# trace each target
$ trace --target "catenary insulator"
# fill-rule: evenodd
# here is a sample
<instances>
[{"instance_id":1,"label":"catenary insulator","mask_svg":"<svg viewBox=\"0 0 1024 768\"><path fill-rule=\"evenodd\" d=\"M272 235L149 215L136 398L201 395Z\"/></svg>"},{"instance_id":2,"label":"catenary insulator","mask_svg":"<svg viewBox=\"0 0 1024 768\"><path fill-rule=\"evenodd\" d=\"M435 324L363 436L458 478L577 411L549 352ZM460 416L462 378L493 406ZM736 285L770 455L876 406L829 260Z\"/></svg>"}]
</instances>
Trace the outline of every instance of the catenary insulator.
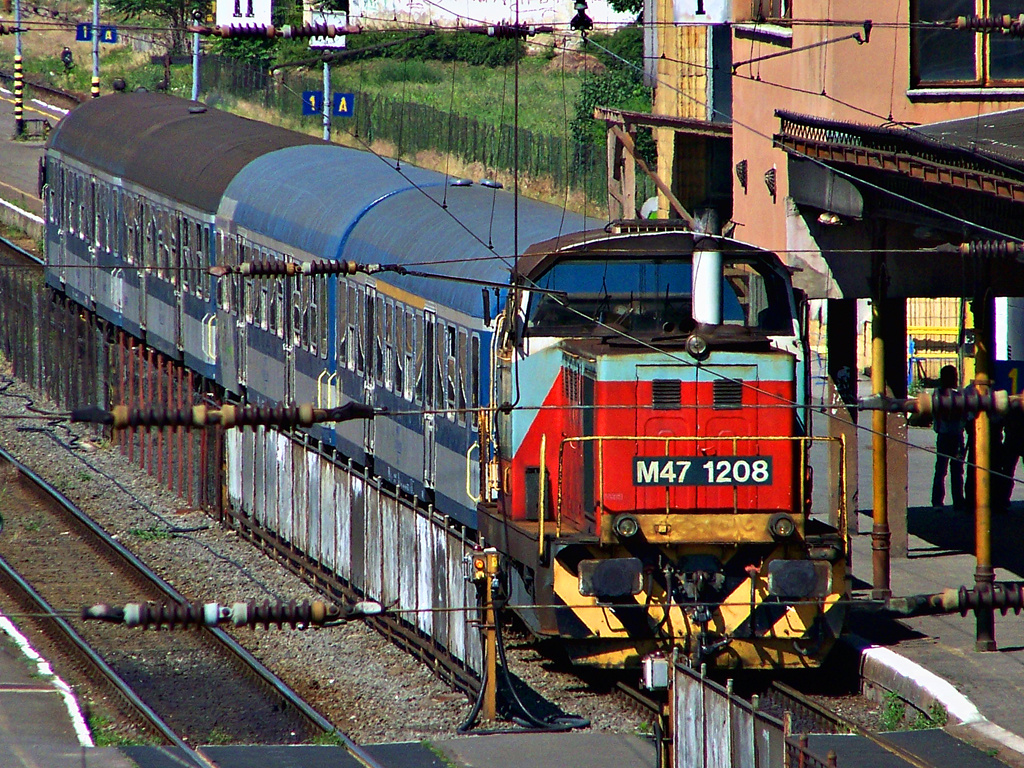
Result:
<instances>
[{"instance_id":1,"label":"catenary insulator","mask_svg":"<svg viewBox=\"0 0 1024 768\"><path fill-rule=\"evenodd\" d=\"M346 275L362 272L372 273L371 270L377 269L379 265L361 265L351 261L333 261L317 260L310 262L293 262L278 260L259 260L250 262L244 262L236 266L222 265L214 266L209 269L210 274L220 277L229 274L237 274L245 276L272 276L323 275L339 274Z\"/></svg>"},{"instance_id":2,"label":"catenary insulator","mask_svg":"<svg viewBox=\"0 0 1024 768\"><path fill-rule=\"evenodd\" d=\"M996 582L989 588L976 586L970 589L963 587L946 589L938 593L914 595L889 600L886 606L886 610L904 617L959 613L964 617L970 612L980 610L984 611L999 610L1005 616L1010 610L1019 615L1024 607L1024 582Z\"/></svg>"},{"instance_id":3,"label":"catenary insulator","mask_svg":"<svg viewBox=\"0 0 1024 768\"><path fill-rule=\"evenodd\" d=\"M375 615L383 611L378 603L364 602L343 606L308 600L270 603L266 601L236 602L230 606L217 603L196 604L158 603L128 603L123 608L102 604L82 608L82 618L124 624L131 627L170 628L192 626L215 626L222 624L254 628L261 625L266 629L275 626L280 629L286 625L294 629L305 629L311 626L331 626L353 618Z\"/></svg>"},{"instance_id":4,"label":"catenary insulator","mask_svg":"<svg viewBox=\"0 0 1024 768\"><path fill-rule=\"evenodd\" d=\"M912 399L891 398L882 396L874 396L860 400L857 407L861 410L880 410L893 413L919 414L925 421L936 415L947 416L973 415L983 412L993 414L1004 414L1012 410L1024 410L1024 397L1019 395L1011 396L1006 390L996 390L983 394L972 390L967 392L961 391L952 391L943 393L925 392Z\"/></svg>"},{"instance_id":5,"label":"catenary insulator","mask_svg":"<svg viewBox=\"0 0 1024 768\"><path fill-rule=\"evenodd\" d=\"M106 424L116 429L135 428L159 428L172 427L199 428L218 425L225 428L265 426L283 428L308 427L314 424L373 418L377 412L372 406L354 402L330 409L316 408L311 404L240 406L226 404L217 409L201 405L183 409L171 409L156 407L145 409L133 409L123 405L115 406L110 412L94 407L75 409L71 415L71 422Z\"/></svg>"},{"instance_id":6,"label":"catenary insulator","mask_svg":"<svg viewBox=\"0 0 1024 768\"><path fill-rule=\"evenodd\" d=\"M992 259L1016 257L1022 253L1022 245L1016 241L998 240L988 241L970 241L961 244L958 248L961 255L977 258L988 258Z\"/></svg>"},{"instance_id":7,"label":"catenary insulator","mask_svg":"<svg viewBox=\"0 0 1024 768\"><path fill-rule=\"evenodd\" d=\"M956 30L978 31L983 32L997 30L1001 31L1010 30L1015 26L1024 25L1024 13L1015 17L1008 14L995 16L982 17L974 16L959 16L951 26Z\"/></svg>"}]
</instances>

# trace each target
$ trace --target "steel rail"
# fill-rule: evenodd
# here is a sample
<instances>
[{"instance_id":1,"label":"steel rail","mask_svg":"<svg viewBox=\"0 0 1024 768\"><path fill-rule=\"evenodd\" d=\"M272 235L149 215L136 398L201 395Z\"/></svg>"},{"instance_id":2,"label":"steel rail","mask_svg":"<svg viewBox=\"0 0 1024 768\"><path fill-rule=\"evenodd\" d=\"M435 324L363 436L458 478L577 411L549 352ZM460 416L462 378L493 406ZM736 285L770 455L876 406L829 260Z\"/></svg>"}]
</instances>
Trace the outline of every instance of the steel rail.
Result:
<instances>
[{"instance_id":1,"label":"steel rail","mask_svg":"<svg viewBox=\"0 0 1024 768\"><path fill-rule=\"evenodd\" d=\"M881 734L868 730L811 700L795 689L781 682L774 681L771 687L783 696L793 701L814 715L850 732L867 739L885 751L903 760L916 768L937 768L935 764L898 745Z\"/></svg>"},{"instance_id":2,"label":"steel rail","mask_svg":"<svg viewBox=\"0 0 1024 768\"><path fill-rule=\"evenodd\" d=\"M182 750L189 761L200 768L209 768L212 764L181 739L166 722L142 700L105 660L101 658L63 617L59 616L44 598L16 572L4 558L0 555L0 578L8 580L10 588L18 591L25 602L33 607L34 611L46 615L60 631L76 652L90 667L98 672L124 702L136 712L150 730L156 733L172 745Z\"/></svg>"},{"instance_id":3,"label":"steel rail","mask_svg":"<svg viewBox=\"0 0 1024 768\"><path fill-rule=\"evenodd\" d=\"M31 261L35 264L41 266L45 266L45 261L40 257L15 244L6 237L0 236L0 246L12 251L17 255Z\"/></svg>"},{"instance_id":4,"label":"steel rail","mask_svg":"<svg viewBox=\"0 0 1024 768\"><path fill-rule=\"evenodd\" d=\"M384 768L380 763L332 724L285 684L226 632L218 627L204 627L243 663L259 680L277 693L304 718L323 732L335 734L352 756L369 768ZM58 503L81 524L158 589L179 603L187 603L187 599L122 545L111 537L97 524L61 492L1 447L0 458L9 463Z\"/></svg>"}]
</instances>

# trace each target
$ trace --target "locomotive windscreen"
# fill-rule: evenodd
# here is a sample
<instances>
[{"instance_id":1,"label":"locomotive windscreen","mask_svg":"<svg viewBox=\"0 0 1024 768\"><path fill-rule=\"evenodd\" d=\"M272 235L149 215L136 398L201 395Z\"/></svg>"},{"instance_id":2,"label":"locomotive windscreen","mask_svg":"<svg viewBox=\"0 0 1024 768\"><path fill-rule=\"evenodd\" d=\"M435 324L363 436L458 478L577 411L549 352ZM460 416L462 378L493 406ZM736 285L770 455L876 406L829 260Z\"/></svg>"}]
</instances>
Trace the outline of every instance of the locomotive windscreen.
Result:
<instances>
[{"instance_id":1,"label":"locomotive windscreen","mask_svg":"<svg viewBox=\"0 0 1024 768\"><path fill-rule=\"evenodd\" d=\"M624 259L608 260L568 259L555 264L535 281L539 287L564 292L565 295L533 294L529 305L526 329L531 335L587 334L600 331L603 326L619 327L632 333L654 334L687 332L694 327L691 311L692 263L687 259ZM722 318L724 324L743 326L776 333L792 333L791 295L787 282L778 272L755 260L723 257Z\"/></svg>"}]
</instances>

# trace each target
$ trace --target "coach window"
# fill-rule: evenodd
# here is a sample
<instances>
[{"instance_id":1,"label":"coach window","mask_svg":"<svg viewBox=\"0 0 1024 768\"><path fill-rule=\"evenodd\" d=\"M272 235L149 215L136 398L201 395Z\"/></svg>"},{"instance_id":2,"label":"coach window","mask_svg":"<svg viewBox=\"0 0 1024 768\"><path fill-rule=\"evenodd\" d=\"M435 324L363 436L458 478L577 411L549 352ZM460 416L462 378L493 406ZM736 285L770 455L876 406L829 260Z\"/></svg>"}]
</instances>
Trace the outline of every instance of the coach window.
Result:
<instances>
[{"instance_id":1,"label":"coach window","mask_svg":"<svg viewBox=\"0 0 1024 768\"><path fill-rule=\"evenodd\" d=\"M126 226L125 231L124 257L127 263L134 264L136 257L136 248L137 226L135 215L135 205L133 196L128 196L124 205Z\"/></svg>"},{"instance_id":2,"label":"coach window","mask_svg":"<svg viewBox=\"0 0 1024 768\"><path fill-rule=\"evenodd\" d=\"M349 287L342 283L338 287L337 296L338 296L336 316L336 371L348 367L348 318L349 296Z\"/></svg>"},{"instance_id":3,"label":"coach window","mask_svg":"<svg viewBox=\"0 0 1024 768\"><path fill-rule=\"evenodd\" d=\"M260 327L265 331L269 330L270 314L269 304L270 300L269 278L260 278Z\"/></svg>"},{"instance_id":4,"label":"coach window","mask_svg":"<svg viewBox=\"0 0 1024 768\"><path fill-rule=\"evenodd\" d=\"M105 240L105 223L103 219L104 213L105 185L93 181L94 207L93 244L98 251L102 248Z\"/></svg>"},{"instance_id":5,"label":"coach window","mask_svg":"<svg viewBox=\"0 0 1024 768\"><path fill-rule=\"evenodd\" d=\"M376 320L375 304L372 290L367 286L364 303L365 311L362 319L363 323L365 342L365 366L366 376L372 380L374 369L375 324Z\"/></svg>"},{"instance_id":6,"label":"coach window","mask_svg":"<svg viewBox=\"0 0 1024 768\"><path fill-rule=\"evenodd\" d=\"M458 384L457 333L456 327L448 324L446 336L446 358L445 362L446 374L446 399L445 406L448 410L447 417L454 422L456 416L455 410L458 406L457 394Z\"/></svg>"},{"instance_id":7,"label":"coach window","mask_svg":"<svg viewBox=\"0 0 1024 768\"><path fill-rule=\"evenodd\" d=\"M382 338L382 345L384 353L383 378L383 383L386 389L390 390L394 390L393 365L394 348L393 339L394 328L393 324L394 308L391 300L386 300L384 304L384 324Z\"/></svg>"},{"instance_id":8,"label":"coach window","mask_svg":"<svg viewBox=\"0 0 1024 768\"><path fill-rule=\"evenodd\" d=\"M167 213L168 268L171 284L180 285L183 277L181 269L182 265L180 254L180 216L175 210Z\"/></svg>"},{"instance_id":9,"label":"coach window","mask_svg":"<svg viewBox=\"0 0 1024 768\"><path fill-rule=\"evenodd\" d=\"M394 311L394 391L397 397L403 397L405 385L405 377L404 342L406 322L404 308L402 304L396 301Z\"/></svg>"},{"instance_id":10,"label":"coach window","mask_svg":"<svg viewBox=\"0 0 1024 768\"><path fill-rule=\"evenodd\" d=\"M474 429L477 429L479 425L479 407L480 403L479 394L480 354L480 336L474 333L471 338L470 347L469 380L470 401L469 404L473 410L471 422Z\"/></svg>"},{"instance_id":11,"label":"coach window","mask_svg":"<svg viewBox=\"0 0 1024 768\"><path fill-rule=\"evenodd\" d=\"M351 310L357 316L354 318L355 324L353 342L356 346L355 353L355 369L357 374L361 376L364 374L366 361L365 358L366 351L365 342L365 303L363 300L363 289L357 288L353 305Z\"/></svg>"},{"instance_id":12,"label":"coach window","mask_svg":"<svg viewBox=\"0 0 1024 768\"><path fill-rule=\"evenodd\" d=\"M377 294L375 315L374 332L375 346L374 344L375 379L376 383L382 386L384 382L385 356L384 351L384 322L385 316L383 295Z\"/></svg>"},{"instance_id":13,"label":"coach window","mask_svg":"<svg viewBox=\"0 0 1024 768\"><path fill-rule=\"evenodd\" d=\"M319 337L319 354L322 359L327 359L328 335L328 314L327 310L328 284L328 278L325 274L317 277L317 283L319 290L319 294L317 298Z\"/></svg>"},{"instance_id":14,"label":"coach window","mask_svg":"<svg viewBox=\"0 0 1024 768\"><path fill-rule=\"evenodd\" d=\"M180 233L180 244L182 263L184 269L182 275L184 290L197 293L196 286L198 283L198 279L194 280L191 271L193 264L191 242L190 237L191 225L188 219L184 219L179 216L178 221Z\"/></svg>"},{"instance_id":15,"label":"coach window","mask_svg":"<svg viewBox=\"0 0 1024 768\"><path fill-rule=\"evenodd\" d=\"M84 240L86 236L84 231L87 225L88 220L85 179L81 175L77 175L76 185L78 205L77 230L80 239Z\"/></svg>"},{"instance_id":16,"label":"coach window","mask_svg":"<svg viewBox=\"0 0 1024 768\"><path fill-rule=\"evenodd\" d=\"M284 280L279 279L275 282L276 290L276 310L274 320L277 336L283 340L285 336L286 317L285 313L287 289Z\"/></svg>"},{"instance_id":17,"label":"coach window","mask_svg":"<svg viewBox=\"0 0 1024 768\"><path fill-rule=\"evenodd\" d=\"M303 312L303 299L300 282L301 278L298 277L288 278L293 283L291 303L292 310L291 317L291 343L293 347L300 347L303 342L302 336Z\"/></svg>"},{"instance_id":18,"label":"coach window","mask_svg":"<svg viewBox=\"0 0 1024 768\"><path fill-rule=\"evenodd\" d=\"M425 314L424 319L423 346L421 345L423 351L422 358L417 360L417 372L422 385L417 381L417 392L422 394L422 401L427 409L434 407L434 385L436 361L435 350L436 346L435 325L435 317L431 314Z\"/></svg>"},{"instance_id":19,"label":"coach window","mask_svg":"<svg viewBox=\"0 0 1024 768\"><path fill-rule=\"evenodd\" d=\"M155 249L155 255L157 271L158 276L163 279L167 279L167 269L168 265L167 256L167 234L165 224L165 212L159 209L154 212L154 221L156 230Z\"/></svg>"},{"instance_id":20,"label":"coach window","mask_svg":"<svg viewBox=\"0 0 1024 768\"><path fill-rule=\"evenodd\" d=\"M466 412L467 402L467 395L466 391L469 377L467 368L468 354L468 340L467 333L464 329L459 329L458 334L458 375L457 388L458 400L457 407L459 408L458 417L459 424L465 424L467 416Z\"/></svg>"}]
</instances>

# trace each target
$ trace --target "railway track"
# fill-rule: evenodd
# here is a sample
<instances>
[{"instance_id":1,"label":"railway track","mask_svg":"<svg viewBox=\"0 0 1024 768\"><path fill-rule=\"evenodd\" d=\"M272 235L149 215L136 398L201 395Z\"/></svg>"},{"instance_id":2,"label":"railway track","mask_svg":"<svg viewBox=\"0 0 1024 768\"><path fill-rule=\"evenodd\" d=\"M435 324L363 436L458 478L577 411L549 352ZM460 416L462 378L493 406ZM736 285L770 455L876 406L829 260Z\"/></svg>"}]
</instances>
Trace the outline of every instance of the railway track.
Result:
<instances>
[{"instance_id":1,"label":"railway track","mask_svg":"<svg viewBox=\"0 0 1024 768\"><path fill-rule=\"evenodd\" d=\"M46 630L47 639L33 634L33 642L69 653L75 670L83 671L99 695L138 737L184 746L228 741L246 743L297 743L320 739L335 729L232 639L220 630L166 632L138 631L67 617L58 619L38 618L32 623ZM0 450L0 492L4 514L0 545L6 589L16 593L26 612L45 617L54 615L53 607L77 606L102 600L126 602L141 598L159 602L182 602L184 598L103 531L62 496L5 452Z\"/></svg>"},{"instance_id":2,"label":"railway track","mask_svg":"<svg viewBox=\"0 0 1024 768\"><path fill-rule=\"evenodd\" d=\"M865 739L914 768L937 768L938 764L909 751L885 736L872 730L865 728L814 700L792 687L780 682L773 682L770 687L760 698L760 707L774 709L780 713L789 713L792 719L792 733L797 734L819 733L832 734L855 734Z\"/></svg>"}]
</instances>

